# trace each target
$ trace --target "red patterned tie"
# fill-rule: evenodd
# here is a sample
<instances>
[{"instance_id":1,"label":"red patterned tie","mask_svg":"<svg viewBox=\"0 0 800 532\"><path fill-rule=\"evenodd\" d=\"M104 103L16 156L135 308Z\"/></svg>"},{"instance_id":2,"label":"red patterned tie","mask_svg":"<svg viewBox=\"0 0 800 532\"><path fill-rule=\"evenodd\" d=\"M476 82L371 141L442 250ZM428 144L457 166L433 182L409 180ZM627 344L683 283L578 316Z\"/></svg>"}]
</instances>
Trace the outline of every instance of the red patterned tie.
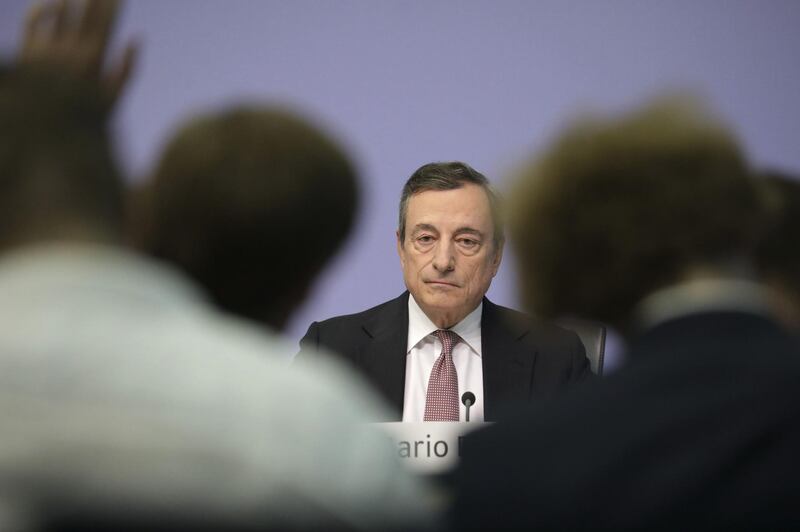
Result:
<instances>
[{"instance_id":1,"label":"red patterned tie","mask_svg":"<svg viewBox=\"0 0 800 532\"><path fill-rule=\"evenodd\" d=\"M459 421L459 404L457 372L452 357L452 349L461 339L457 334L449 330L437 330L434 334L438 337L443 346L442 352L435 362L428 382L424 417L424 421Z\"/></svg>"}]
</instances>

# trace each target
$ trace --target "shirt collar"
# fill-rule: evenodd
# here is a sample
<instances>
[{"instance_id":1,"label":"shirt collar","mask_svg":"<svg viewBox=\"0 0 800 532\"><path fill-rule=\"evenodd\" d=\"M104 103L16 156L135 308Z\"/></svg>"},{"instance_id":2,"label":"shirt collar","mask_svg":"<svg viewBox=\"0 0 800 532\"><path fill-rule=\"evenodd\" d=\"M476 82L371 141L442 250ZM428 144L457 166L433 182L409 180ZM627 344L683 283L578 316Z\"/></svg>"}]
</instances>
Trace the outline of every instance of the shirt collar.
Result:
<instances>
[{"instance_id":1,"label":"shirt collar","mask_svg":"<svg viewBox=\"0 0 800 532\"><path fill-rule=\"evenodd\" d=\"M438 327L433 323L419 306L412 295L408 297L408 311L409 319L407 353L420 344L423 340L436 331ZM476 308L457 324L451 328L473 352L479 356L482 356L481 339L481 320L483 303L481 302Z\"/></svg>"},{"instance_id":2,"label":"shirt collar","mask_svg":"<svg viewBox=\"0 0 800 532\"><path fill-rule=\"evenodd\" d=\"M29 245L3 253L0 257L0 293L4 299L17 294L21 297L31 298L35 294L60 294L67 289L86 297L93 291L114 295L119 298L134 298L138 301L154 304L160 308L179 307L206 308L204 295L200 289L187 280L184 276L167 265L130 252L119 246L99 244L61 242Z\"/></svg>"},{"instance_id":3,"label":"shirt collar","mask_svg":"<svg viewBox=\"0 0 800 532\"><path fill-rule=\"evenodd\" d=\"M659 290L646 297L637 307L635 313L638 319L638 323L645 327L651 327L683 315L706 311L741 311L769 315L770 309L767 292L762 285L748 280L714 279L701 279L682 283Z\"/></svg>"}]
</instances>

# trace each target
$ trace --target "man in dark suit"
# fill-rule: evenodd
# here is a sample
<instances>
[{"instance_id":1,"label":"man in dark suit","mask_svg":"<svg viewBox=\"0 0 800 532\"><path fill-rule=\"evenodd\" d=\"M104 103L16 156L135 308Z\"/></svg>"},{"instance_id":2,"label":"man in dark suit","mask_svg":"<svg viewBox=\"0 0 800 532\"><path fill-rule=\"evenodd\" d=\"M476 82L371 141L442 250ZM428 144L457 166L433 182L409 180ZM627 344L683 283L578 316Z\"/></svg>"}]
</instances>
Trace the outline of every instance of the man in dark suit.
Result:
<instances>
[{"instance_id":1,"label":"man in dark suit","mask_svg":"<svg viewBox=\"0 0 800 532\"><path fill-rule=\"evenodd\" d=\"M463 421L466 409L459 397L468 390L477 398L471 410L471 420L494 420L504 404L548 397L572 382L584 379L590 372L583 344L572 333L492 303L484 297L501 263L504 241L496 197L484 176L461 162L427 164L416 171L405 185L401 198L397 245L408 292L395 299L361 313L313 323L301 343L300 358L311 357L321 347L339 354L357 367L396 408L397 418L406 421Z\"/></svg>"},{"instance_id":2,"label":"man in dark suit","mask_svg":"<svg viewBox=\"0 0 800 532\"><path fill-rule=\"evenodd\" d=\"M582 122L565 133L520 182L516 190L512 239L518 251L527 304L546 315L565 313L602 320L616 327L629 340L628 364L607 379L591 383L543 407L521 412L518 418L467 439L452 518L456 530L491 529L499 523L510 529L642 529L773 529L798 525L796 475L800 465L800 349L773 312L773 294L749 275L748 261L763 215L756 184L732 135L692 107L667 101L619 120ZM589 253L604 258L605 268L585 259Z\"/></svg>"},{"instance_id":3,"label":"man in dark suit","mask_svg":"<svg viewBox=\"0 0 800 532\"><path fill-rule=\"evenodd\" d=\"M766 196L768 208L768 218L767 229L756 250L757 269L766 283L783 296L779 302L778 311L796 330L800 330L800 246L796 243L800 230L800 176L775 171L761 172L760 180Z\"/></svg>"}]
</instances>

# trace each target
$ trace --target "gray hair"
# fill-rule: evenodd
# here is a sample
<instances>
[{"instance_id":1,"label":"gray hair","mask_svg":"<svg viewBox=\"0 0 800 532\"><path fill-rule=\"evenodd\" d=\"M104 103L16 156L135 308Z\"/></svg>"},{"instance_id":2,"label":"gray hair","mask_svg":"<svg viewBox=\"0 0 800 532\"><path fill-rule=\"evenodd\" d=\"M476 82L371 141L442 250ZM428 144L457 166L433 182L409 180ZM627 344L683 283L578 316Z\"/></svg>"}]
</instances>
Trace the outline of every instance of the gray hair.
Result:
<instances>
[{"instance_id":1,"label":"gray hair","mask_svg":"<svg viewBox=\"0 0 800 532\"><path fill-rule=\"evenodd\" d=\"M404 244L406 233L405 229L409 199L415 194L430 190L437 190L441 191L462 188L464 184L471 183L481 187L485 192L489 200L491 214L494 226L493 240L496 250L505 239L502 216L500 210L501 199L484 175L462 162L456 161L452 162L437 162L424 165L415 171L404 185L400 199L398 232L401 245Z\"/></svg>"}]
</instances>

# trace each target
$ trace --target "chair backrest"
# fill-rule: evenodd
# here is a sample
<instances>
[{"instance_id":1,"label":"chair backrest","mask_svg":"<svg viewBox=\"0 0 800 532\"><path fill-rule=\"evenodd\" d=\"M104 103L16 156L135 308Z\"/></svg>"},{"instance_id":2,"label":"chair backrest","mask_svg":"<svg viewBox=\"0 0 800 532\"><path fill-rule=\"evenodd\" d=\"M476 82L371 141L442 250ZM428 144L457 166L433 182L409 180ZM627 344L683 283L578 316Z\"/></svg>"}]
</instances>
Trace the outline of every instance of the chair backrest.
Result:
<instances>
[{"instance_id":1,"label":"chair backrest","mask_svg":"<svg viewBox=\"0 0 800 532\"><path fill-rule=\"evenodd\" d=\"M579 337L585 348L587 357L590 362L592 372L598 375L602 375L605 350L606 334L606 327L598 323L589 321L568 318L558 320L558 324L565 328L575 332Z\"/></svg>"}]
</instances>

